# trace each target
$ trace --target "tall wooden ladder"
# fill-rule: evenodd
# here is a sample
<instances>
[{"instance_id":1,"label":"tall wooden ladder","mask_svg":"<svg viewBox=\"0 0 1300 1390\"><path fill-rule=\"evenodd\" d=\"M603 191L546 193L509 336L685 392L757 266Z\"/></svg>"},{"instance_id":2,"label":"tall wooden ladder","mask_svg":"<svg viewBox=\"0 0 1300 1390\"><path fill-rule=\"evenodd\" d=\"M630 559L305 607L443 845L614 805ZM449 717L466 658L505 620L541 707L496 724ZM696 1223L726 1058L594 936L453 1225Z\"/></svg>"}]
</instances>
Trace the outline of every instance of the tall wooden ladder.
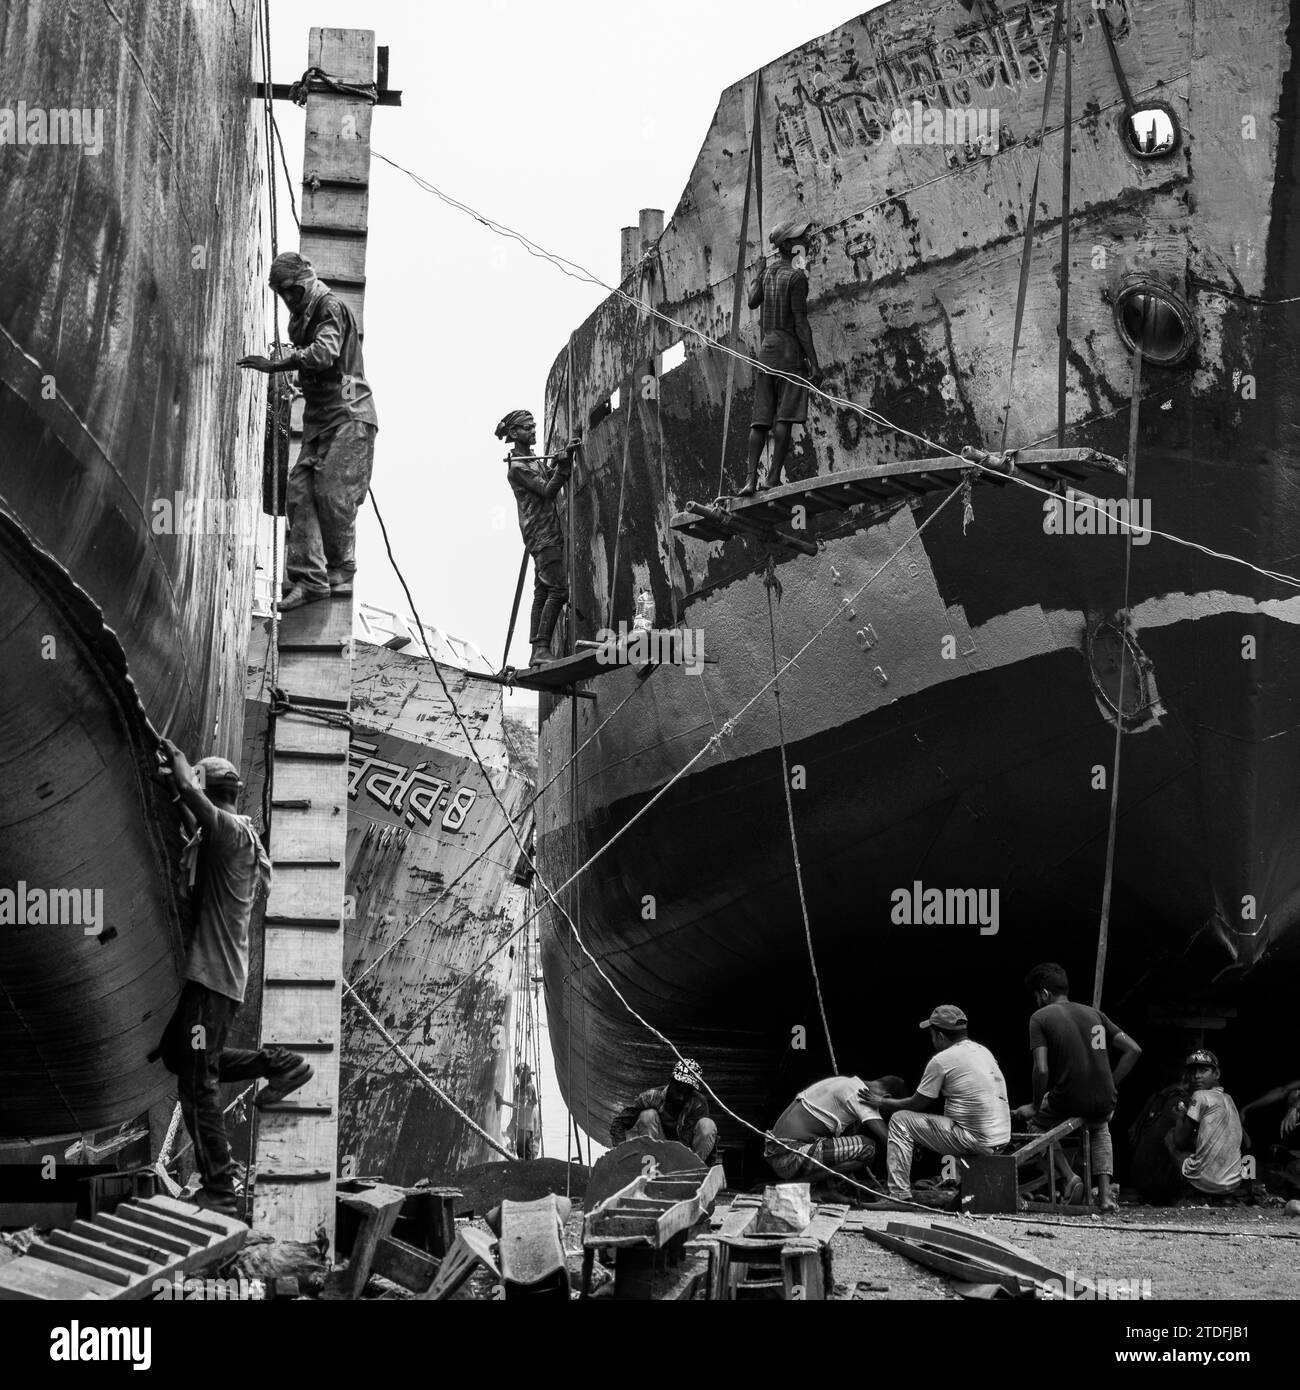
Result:
<instances>
[{"instance_id":1,"label":"tall wooden ladder","mask_svg":"<svg viewBox=\"0 0 1300 1390\"><path fill-rule=\"evenodd\" d=\"M284 1240L325 1240L332 1252L335 1232L349 733L344 722L350 703L353 599L334 598L291 611L279 620L278 685L292 708L274 720L270 837L273 883L266 911L261 1045L278 1045L303 1054L316 1070L311 1081L291 1097L259 1111L253 1210L255 1229ZM373 31L312 28L307 65L333 80L313 82L306 105L300 251L350 309L363 333L372 100L363 89L377 83ZM296 458L300 428L290 445L290 468Z\"/></svg>"}]
</instances>

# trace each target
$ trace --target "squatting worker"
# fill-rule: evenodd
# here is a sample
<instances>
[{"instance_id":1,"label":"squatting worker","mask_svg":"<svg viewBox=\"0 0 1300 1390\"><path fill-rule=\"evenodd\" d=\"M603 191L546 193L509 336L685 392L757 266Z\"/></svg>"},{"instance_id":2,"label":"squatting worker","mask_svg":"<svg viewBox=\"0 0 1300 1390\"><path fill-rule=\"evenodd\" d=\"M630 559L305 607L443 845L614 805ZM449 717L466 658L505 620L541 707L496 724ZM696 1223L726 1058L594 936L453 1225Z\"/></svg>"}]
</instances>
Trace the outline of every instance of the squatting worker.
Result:
<instances>
[{"instance_id":1,"label":"squatting worker","mask_svg":"<svg viewBox=\"0 0 1300 1390\"><path fill-rule=\"evenodd\" d=\"M717 1124L709 1116L708 1101L702 1093L703 1082L701 1068L693 1059L683 1058L674 1067L671 1080L667 1085L644 1090L616 1116L610 1127L611 1146L617 1146L630 1137L643 1137L659 1140L675 1140L690 1148L706 1166L711 1164L717 1143Z\"/></svg>"},{"instance_id":2,"label":"squatting worker","mask_svg":"<svg viewBox=\"0 0 1300 1390\"><path fill-rule=\"evenodd\" d=\"M941 1005L918 1026L928 1031L934 1052L913 1095L901 1100L871 1094L863 1095L889 1120L887 1164L891 1198L912 1201L911 1172L915 1144L942 1155L970 1153L987 1154L1007 1143L1012 1132L1005 1080L991 1051L967 1037L968 1017L957 1006ZM940 1097L944 1102L943 1116L918 1113Z\"/></svg>"},{"instance_id":3,"label":"squatting worker","mask_svg":"<svg viewBox=\"0 0 1300 1390\"><path fill-rule=\"evenodd\" d=\"M239 359L238 365L267 373L297 371L304 400L302 448L287 481L286 579L279 607L284 612L313 601L352 594L355 559L356 514L367 493L372 472L377 419L372 392L365 378L360 337L351 310L318 279L309 261L291 251L274 258L268 282L290 311L288 334L295 351L275 360L253 354Z\"/></svg>"},{"instance_id":4,"label":"squatting worker","mask_svg":"<svg viewBox=\"0 0 1300 1390\"><path fill-rule=\"evenodd\" d=\"M761 340L756 360L769 370L755 372L753 411L749 443L747 480L738 495L751 497L758 489L758 464L770 431L773 443L771 466L761 485L764 489L779 485L794 426L807 421L808 390L773 373L780 372L803 376L816 386L822 378L806 312L809 284L807 273L793 265L793 255L808 235L809 223L795 220L776 227L768 238L779 254L776 262L769 267L765 257L760 258L759 276L749 297L749 308L761 308Z\"/></svg>"},{"instance_id":5,"label":"squatting worker","mask_svg":"<svg viewBox=\"0 0 1300 1390\"><path fill-rule=\"evenodd\" d=\"M799 1093L774 1124L762 1151L770 1167L782 1181L824 1181L838 1174L848 1175L864 1169L887 1143L887 1127L877 1107L863 1097L877 1092L898 1098L907 1093L900 1077L886 1076L865 1084L859 1076L833 1076L815 1083Z\"/></svg>"},{"instance_id":6,"label":"squatting worker","mask_svg":"<svg viewBox=\"0 0 1300 1390\"><path fill-rule=\"evenodd\" d=\"M554 629L568 596L563 535L555 499L571 477L573 457L580 445L575 438L549 467L547 459L534 456L531 451L536 439L535 419L529 411L521 409L506 413L495 429L496 438L512 443L512 452L506 456L507 478L515 497L521 535L534 564L534 596L530 622L531 667L540 667L551 660L550 650Z\"/></svg>"},{"instance_id":7,"label":"squatting worker","mask_svg":"<svg viewBox=\"0 0 1300 1390\"><path fill-rule=\"evenodd\" d=\"M189 839L183 862L192 872L193 933L189 943L180 999L155 1054L177 1078L178 1097L203 1184L195 1199L196 1205L236 1216L234 1173L219 1090L220 1083L269 1078L256 1100L259 1107L282 1099L312 1078L313 1068L299 1055L277 1046L253 1051L224 1046L231 1023L244 998L248 974L250 915L259 889L270 885L270 862L249 817L237 814L239 779L235 766L221 757L208 757L197 763L198 776L176 744L163 740L158 779L171 787Z\"/></svg>"}]
</instances>

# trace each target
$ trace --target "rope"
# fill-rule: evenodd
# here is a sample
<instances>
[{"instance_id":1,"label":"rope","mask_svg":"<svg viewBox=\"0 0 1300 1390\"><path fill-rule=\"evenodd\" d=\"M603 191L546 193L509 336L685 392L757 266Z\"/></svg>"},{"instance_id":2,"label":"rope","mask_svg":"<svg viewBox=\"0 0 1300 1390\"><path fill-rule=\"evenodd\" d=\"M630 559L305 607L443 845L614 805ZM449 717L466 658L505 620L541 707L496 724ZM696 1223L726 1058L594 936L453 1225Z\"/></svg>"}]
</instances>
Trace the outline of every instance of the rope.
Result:
<instances>
[{"instance_id":1,"label":"rope","mask_svg":"<svg viewBox=\"0 0 1300 1390\"><path fill-rule=\"evenodd\" d=\"M1065 0L1065 45L1061 220L1061 275L1058 346L1057 448L1065 449L1068 352L1068 320L1070 265L1069 257L1071 193L1072 119L1072 0Z\"/></svg>"},{"instance_id":2,"label":"rope","mask_svg":"<svg viewBox=\"0 0 1300 1390\"><path fill-rule=\"evenodd\" d=\"M395 1051L400 1059L420 1083L453 1112L474 1132L493 1149L508 1159L512 1159L516 1156L492 1136L460 1107L426 1075L360 998L351 985L345 982L344 991L369 1022L390 1045L390 1050Z\"/></svg>"},{"instance_id":3,"label":"rope","mask_svg":"<svg viewBox=\"0 0 1300 1390\"><path fill-rule=\"evenodd\" d=\"M634 403L639 400L634 377L625 388L627 392L623 449L618 503L617 507L614 546L607 592L605 623L606 628L612 626L614 600L618 574L618 561L620 546L626 481L629 462ZM638 299L642 297L644 278L643 262L638 262L637 269Z\"/></svg>"},{"instance_id":4,"label":"rope","mask_svg":"<svg viewBox=\"0 0 1300 1390\"><path fill-rule=\"evenodd\" d=\"M1037 195L1041 170L1048 114L1052 94L1062 23L1063 0L1057 0L1050 46L1034 176L1027 211L1013 331L1013 338L1008 377L1007 396L1002 429L1000 451L1005 453L1010 419L1015 369L1018 354L1032 258L1033 237L1036 221ZM1067 147L1070 138L1068 131L1066 135Z\"/></svg>"},{"instance_id":5,"label":"rope","mask_svg":"<svg viewBox=\"0 0 1300 1390\"><path fill-rule=\"evenodd\" d=\"M350 713L346 712L296 704L289 700L282 690L278 686L271 689L270 712L274 715L293 714L316 720L325 725L350 731L355 727Z\"/></svg>"},{"instance_id":6,"label":"rope","mask_svg":"<svg viewBox=\"0 0 1300 1390\"><path fill-rule=\"evenodd\" d=\"M1107 952L1114 869L1122 740L1124 724L1124 685L1127 666L1130 587L1133 536L1130 529L1126 534L1119 681L1115 719L1115 732L1104 879L1094 982L1093 1007L1100 1010ZM1135 343L1133 363L1127 469L1127 495L1130 516L1133 508L1140 408L1142 349L1150 308L1144 309L1141 338Z\"/></svg>"},{"instance_id":7,"label":"rope","mask_svg":"<svg viewBox=\"0 0 1300 1390\"><path fill-rule=\"evenodd\" d=\"M744 275L748 237L749 216L755 163L761 164L760 137L760 107L761 73L755 76L751 137L737 259L730 330L730 349L735 353L739 330L745 284ZM718 494L722 495L725 479L726 456L734 381L735 355L728 362L725 392Z\"/></svg>"},{"instance_id":8,"label":"rope","mask_svg":"<svg viewBox=\"0 0 1300 1390\"><path fill-rule=\"evenodd\" d=\"M1106 10L1104 8L1098 12L1112 67L1121 95L1127 117L1131 118L1134 113L1135 105L1131 90L1121 64Z\"/></svg>"},{"instance_id":9,"label":"rope","mask_svg":"<svg viewBox=\"0 0 1300 1390\"><path fill-rule=\"evenodd\" d=\"M786 744L784 732L779 680L774 680L773 690L776 708L783 789L805 936L819 1011L825 1035L832 1071L837 1074L839 1070L836 1058L818 972L805 893L794 818ZM779 582L776 578L774 566L769 557L769 573L765 580L769 617L772 665L775 678L777 669L773 598L773 588L779 589Z\"/></svg>"},{"instance_id":10,"label":"rope","mask_svg":"<svg viewBox=\"0 0 1300 1390\"><path fill-rule=\"evenodd\" d=\"M516 624L530 556L526 546L520 566L508 628L503 655L502 668L503 673L507 668L509 663L509 656Z\"/></svg>"}]
</instances>

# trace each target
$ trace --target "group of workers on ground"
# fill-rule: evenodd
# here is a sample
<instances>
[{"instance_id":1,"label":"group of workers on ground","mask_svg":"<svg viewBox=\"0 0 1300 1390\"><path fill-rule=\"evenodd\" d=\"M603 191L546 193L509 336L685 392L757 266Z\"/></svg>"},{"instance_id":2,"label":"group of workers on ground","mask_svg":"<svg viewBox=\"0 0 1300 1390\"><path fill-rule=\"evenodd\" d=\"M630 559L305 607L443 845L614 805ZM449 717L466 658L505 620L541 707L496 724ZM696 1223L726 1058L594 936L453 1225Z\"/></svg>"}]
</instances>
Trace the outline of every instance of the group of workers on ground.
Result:
<instances>
[{"instance_id":1,"label":"group of workers on ground","mask_svg":"<svg viewBox=\"0 0 1300 1390\"><path fill-rule=\"evenodd\" d=\"M1113 1212L1117 1205L1111 1186L1114 1165L1110 1128L1119 1086L1137 1062L1142 1048L1102 1012L1069 998L1067 972L1057 963L1042 963L1024 979L1035 1008L1029 1021L1032 1100L1012 1111L1000 1065L990 1050L969 1036L966 1013L952 1005L939 1005L919 1026L928 1032L933 1055L912 1091L898 1076L830 1076L800 1091L765 1134L763 1156L779 1180L817 1182L845 1178L880 1192L870 1170L883 1153L888 1202L935 1204L943 1199L913 1190L912 1168L917 1147L939 1155L989 1155L1010 1150L1013 1118L1030 1134L1043 1134L1074 1118L1086 1129L1099 1209ZM1165 1167L1177 1176L1169 1201L1197 1194L1223 1200L1243 1190L1242 1148L1249 1143L1235 1104L1222 1087L1217 1057L1199 1048L1186 1058L1182 1083L1161 1141ZM614 1146L634 1136L679 1140L707 1165L714 1159L718 1136L696 1062L682 1059L667 1085L645 1090L615 1116L609 1135ZM1283 1139L1300 1125L1300 1081L1263 1094L1247 1110L1285 1100L1288 1108L1280 1129ZM1054 1150L1066 1203L1088 1202L1082 1180L1058 1145Z\"/></svg>"}]
</instances>

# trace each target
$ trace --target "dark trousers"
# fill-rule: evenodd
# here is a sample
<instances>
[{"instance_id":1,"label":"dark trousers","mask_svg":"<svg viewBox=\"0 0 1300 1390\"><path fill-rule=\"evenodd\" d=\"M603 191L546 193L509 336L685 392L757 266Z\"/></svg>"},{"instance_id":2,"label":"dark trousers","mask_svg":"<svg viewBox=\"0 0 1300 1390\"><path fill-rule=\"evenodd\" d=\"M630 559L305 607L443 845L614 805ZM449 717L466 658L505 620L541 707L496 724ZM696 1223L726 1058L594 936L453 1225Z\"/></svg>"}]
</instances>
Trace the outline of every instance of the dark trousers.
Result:
<instances>
[{"instance_id":1,"label":"dark trousers","mask_svg":"<svg viewBox=\"0 0 1300 1390\"><path fill-rule=\"evenodd\" d=\"M240 1003L197 982L185 981L178 1005L164 1032L159 1049L164 1064L177 1078L178 1099L205 1189L214 1194L234 1196L234 1167L226 1134L219 1083L246 1081L271 1075L286 1050L278 1048L251 1050L227 1048L224 1041Z\"/></svg>"},{"instance_id":2,"label":"dark trousers","mask_svg":"<svg viewBox=\"0 0 1300 1390\"><path fill-rule=\"evenodd\" d=\"M529 642L550 641L556 622L569 594L563 546L546 546L532 552L534 564L534 596L530 622Z\"/></svg>"}]
</instances>

